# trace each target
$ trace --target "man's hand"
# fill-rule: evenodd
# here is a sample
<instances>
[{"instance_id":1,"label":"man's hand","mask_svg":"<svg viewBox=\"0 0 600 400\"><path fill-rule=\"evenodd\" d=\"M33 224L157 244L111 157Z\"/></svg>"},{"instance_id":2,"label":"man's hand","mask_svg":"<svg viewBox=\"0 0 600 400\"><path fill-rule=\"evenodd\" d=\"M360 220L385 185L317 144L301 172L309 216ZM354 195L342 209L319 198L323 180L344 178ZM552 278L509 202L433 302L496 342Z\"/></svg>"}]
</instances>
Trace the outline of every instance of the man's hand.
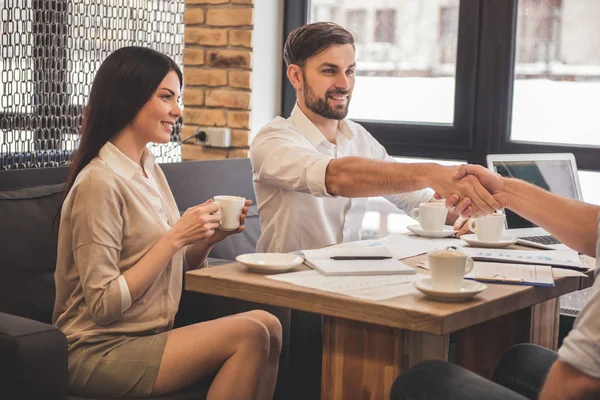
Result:
<instances>
[{"instance_id":1,"label":"man's hand","mask_svg":"<svg viewBox=\"0 0 600 400\"><path fill-rule=\"evenodd\" d=\"M508 207L509 200L501 176L481 166L464 164L460 166L454 177L456 179L462 179L470 175L476 177L479 181L493 196L493 197L503 206L497 209Z\"/></svg>"},{"instance_id":2,"label":"man's hand","mask_svg":"<svg viewBox=\"0 0 600 400\"><path fill-rule=\"evenodd\" d=\"M469 215L471 214L470 199L465 197L459 204L459 195L454 194L445 200L446 207L450 210L448 216L446 223L448 224L452 224L454 229L458 230L455 237L459 237L470 232L468 227ZM440 200L443 198L436 192L433 197L434 200Z\"/></svg>"},{"instance_id":3,"label":"man's hand","mask_svg":"<svg viewBox=\"0 0 600 400\"><path fill-rule=\"evenodd\" d=\"M453 194L457 194L460 200L459 204L467 198L469 198L471 203L472 212L475 216L486 215L496 210L502 208L502 206L479 181L474 175L467 172L462 172L456 167L441 167L436 173L433 178L432 187L436 192L444 198L449 199Z\"/></svg>"},{"instance_id":4,"label":"man's hand","mask_svg":"<svg viewBox=\"0 0 600 400\"><path fill-rule=\"evenodd\" d=\"M459 231L455 234L458 239L459 237L465 234L471 233L468 227L468 224L469 218L465 218L461 216L455 222L453 226L454 229Z\"/></svg>"},{"instance_id":5,"label":"man's hand","mask_svg":"<svg viewBox=\"0 0 600 400\"><path fill-rule=\"evenodd\" d=\"M467 197L460 200L460 198L457 194L453 194L445 199L445 204L449 211L451 213L457 216L463 217L468 219L473 211L471 204L471 199ZM434 199L439 200L444 198L437 193L434 193ZM456 218L450 222L446 222L449 223L455 224Z\"/></svg>"}]
</instances>

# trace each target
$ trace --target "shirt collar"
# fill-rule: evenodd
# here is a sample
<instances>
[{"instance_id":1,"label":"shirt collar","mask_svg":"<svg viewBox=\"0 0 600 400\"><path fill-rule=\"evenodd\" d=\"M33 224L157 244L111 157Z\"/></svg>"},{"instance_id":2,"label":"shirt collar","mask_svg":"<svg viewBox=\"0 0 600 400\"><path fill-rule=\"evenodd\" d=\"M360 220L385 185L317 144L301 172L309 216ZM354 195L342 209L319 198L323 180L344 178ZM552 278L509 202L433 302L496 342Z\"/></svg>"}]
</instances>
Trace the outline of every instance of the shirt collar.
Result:
<instances>
[{"instance_id":1,"label":"shirt collar","mask_svg":"<svg viewBox=\"0 0 600 400\"><path fill-rule=\"evenodd\" d=\"M119 150L116 146L109 141L103 146L99 152L99 157L114 171L128 180L130 180L134 177L136 173L142 173L141 166L136 163ZM151 152L145 147L142 156L142 163L147 174L152 173L155 163L155 158Z\"/></svg>"},{"instance_id":2,"label":"shirt collar","mask_svg":"<svg viewBox=\"0 0 600 400\"><path fill-rule=\"evenodd\" d=\"M289 118L292 120L313 146L317 147L319 145L324 142L329 143L324 136L316 126L304 113L296 103ZM346 119L343 119L338 126L341 133L349 140L353 138L353 132Z\"/></svg>"}]
</instances>

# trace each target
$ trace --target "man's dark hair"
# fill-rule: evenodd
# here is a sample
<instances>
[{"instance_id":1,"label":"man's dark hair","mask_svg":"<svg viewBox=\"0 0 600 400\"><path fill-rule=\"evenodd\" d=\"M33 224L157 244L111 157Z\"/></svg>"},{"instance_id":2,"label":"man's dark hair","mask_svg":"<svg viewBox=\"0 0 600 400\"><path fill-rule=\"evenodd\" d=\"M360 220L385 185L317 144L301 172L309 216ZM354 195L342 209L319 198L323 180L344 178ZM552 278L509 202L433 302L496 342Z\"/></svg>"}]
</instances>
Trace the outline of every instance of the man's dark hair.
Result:
<instances>
[{"instance_id":1,"label":"man's dark hair","mask_svg":"<svg viewBox=\"0 0 600 400\"><path fill-rule=\"evenodd\" d=\"M290 33L287 38L284 48L283 56L287 66L293 64L303 66L307 59L324 51L330 47L336 45L351 44L354 48L354 37L349 31L337 24L330 22L319 22L301 26Z\"/></svg>"}]
</instances>

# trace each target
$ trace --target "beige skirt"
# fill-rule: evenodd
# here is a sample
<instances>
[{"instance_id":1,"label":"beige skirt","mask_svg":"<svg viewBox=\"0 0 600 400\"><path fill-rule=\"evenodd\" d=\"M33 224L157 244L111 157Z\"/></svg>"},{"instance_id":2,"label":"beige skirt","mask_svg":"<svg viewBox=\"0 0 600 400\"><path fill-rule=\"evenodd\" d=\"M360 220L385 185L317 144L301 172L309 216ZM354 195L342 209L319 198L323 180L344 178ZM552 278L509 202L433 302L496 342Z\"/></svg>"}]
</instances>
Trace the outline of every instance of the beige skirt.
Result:
<instances>
[{"instance_id":1,"label":"beige skirt","mask_svg":"<svg viewBox=\"0 0 600 400\"><path fill-rule=\"evenodd\" d=\"M157 375L169 332L165 332L146 336L120 335L107 334L84 338L77 341L69 346L68 366L69 392L77 395L95 397L147 396L151 394Z\"/></svg>"}]
</instances>

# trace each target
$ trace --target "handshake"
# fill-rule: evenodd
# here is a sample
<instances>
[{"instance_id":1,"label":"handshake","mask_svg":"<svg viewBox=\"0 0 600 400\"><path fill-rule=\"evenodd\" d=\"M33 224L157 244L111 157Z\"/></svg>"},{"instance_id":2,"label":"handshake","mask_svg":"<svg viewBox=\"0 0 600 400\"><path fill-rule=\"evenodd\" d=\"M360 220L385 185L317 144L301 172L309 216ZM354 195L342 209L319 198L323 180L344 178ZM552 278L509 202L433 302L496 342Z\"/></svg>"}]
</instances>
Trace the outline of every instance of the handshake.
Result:
<instances>
[{"instance_id":1,"label":"handshake","mask_svg":"<svg viewBox=\"0 0 600 400\"><path fill-rule=\"evenodd\" d=\"M465 164L458 167L442 167L442 171L432 178L431 187L435 190L437 199L445 199L446 206L455 213L463 217L486 215L493 212L504 208L508 206L508 196L501 176L479 165L469 165Z\"/></svg>"}]
</instances>

